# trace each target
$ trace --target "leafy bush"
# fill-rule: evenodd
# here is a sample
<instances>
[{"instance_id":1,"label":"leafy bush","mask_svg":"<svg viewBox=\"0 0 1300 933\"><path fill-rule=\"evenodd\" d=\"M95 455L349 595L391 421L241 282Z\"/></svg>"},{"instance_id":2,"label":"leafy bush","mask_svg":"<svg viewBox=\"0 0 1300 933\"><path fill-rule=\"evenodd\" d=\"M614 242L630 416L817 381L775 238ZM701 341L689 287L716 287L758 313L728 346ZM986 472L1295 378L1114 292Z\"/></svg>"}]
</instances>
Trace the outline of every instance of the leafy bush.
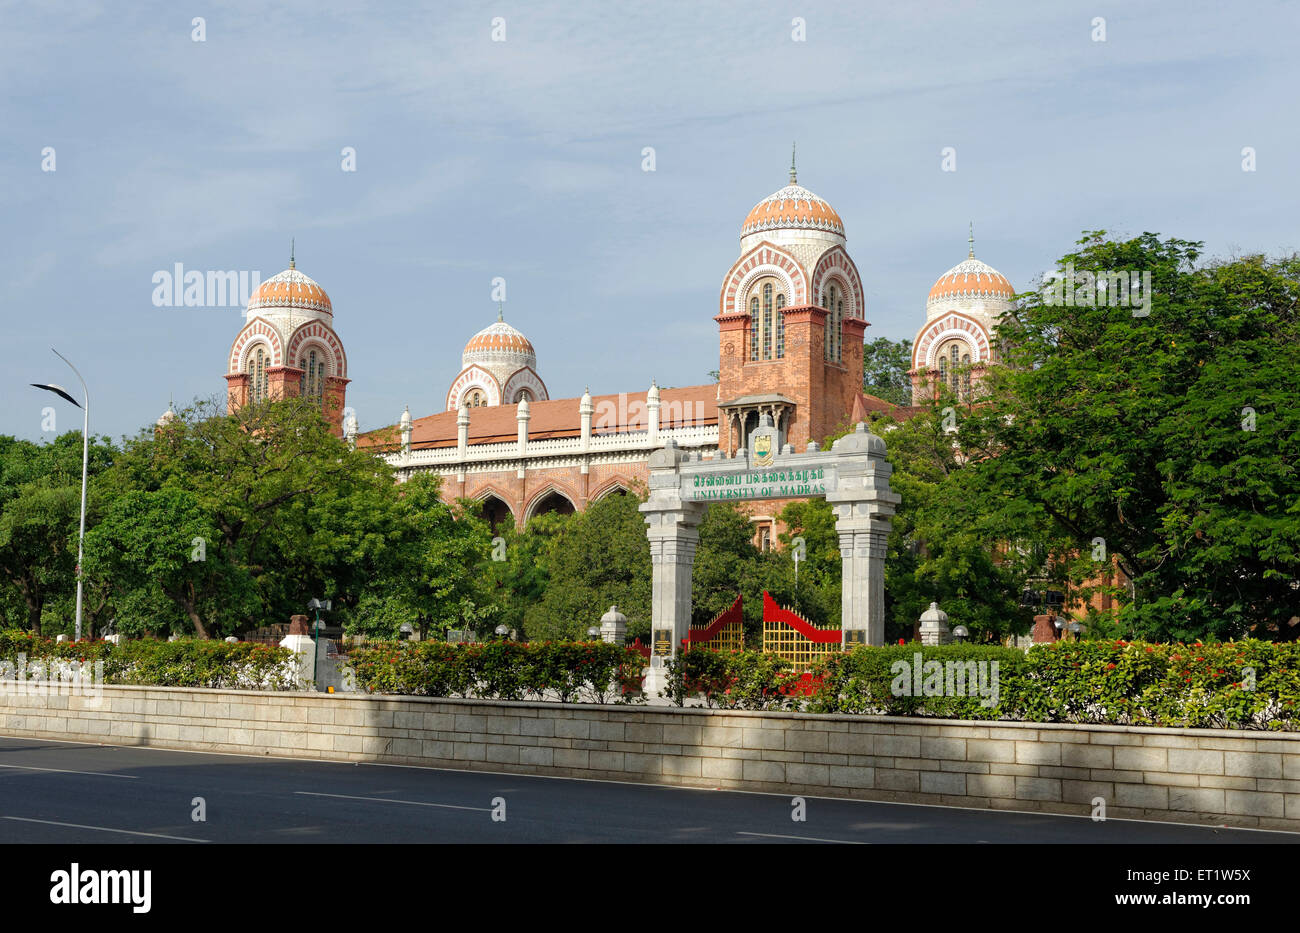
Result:
<instances>
[{"instance_id":1,"label":"leafy bush","mask_svg":"<svg viewBox=\"0 0 1300 933\"><path fill-rule=\"evenodd\" d=\"M717 653L703 649L690 649L669 664L669 695L679 705L697 695L710 707L745 709L800 709L808 712L923 716L955 719L1114 724L1193 728L1300 729L1300 644L1246 641L1211 644L1149 644L1121 641L1066 642L1035 646L1028 650L978 645L921 646L917 644L865 647L826 657L801 681L782 660L756 652Z\"/></svg>"},{"instance_id":2,"label":"leafy bush","mask_svg":"<svg viewBox=\"0 0 1300 933\"><path fill-rule=\"evenodd\" d=\"M916 715L960 719L1014 719L1015 698L1007 685L1024 683L1018 672L1027 664L1025 652L1012 648L957 644L924 647L916 644L876 647L860 646L849 652L825 657L815 670L822 683L808 701L809 712L870 713L889 715Z\"/></svg>"},{"instance_id":3,"label":"leafy bush","mask_svg":"<svg viewBox=\"0 0 1300 933\"><path fill-rule=\"evenodd\" d=\"M426 641L371 644L351 652L349 658L359 687L369 692L402 695L487 698L508 700L539 699L550 693L564 703L581 698L603 703L621 699L639 689L645 658L636 650L600 642L492 642L481 644L450 644Z\"/></svg>"},{"instance_id":4,"label":"leafy bush","mask_svg":"<svg viewBox=\"0 0 1300 933\"><path fill-rule=\"evenodd\" d=\"M689 649L668 662L668 693L675 703L681 707L687 697L702 695L707 706L728 709L773 710L796 708L800 702L794 692L801 678L789 661L760 651L742 651L720 652L698 647Z\"/></svg>"},{"instance_id":5,"label":"leafy bush","mask_svg":"<svg viewBox=\"0 0 1300 933\"><path fill-rule=\"evenodd\" d=\"M131 640L116 644L105 641L60 642L35 636L20 630L0 631L0 663L18 666L21 654L28 664L48 664L53 661L103 662L104 684L281 690L295 690L295 655L289 649L259 644L188 640L169 642L150 640Z\"/></svg>"}]
</instances>

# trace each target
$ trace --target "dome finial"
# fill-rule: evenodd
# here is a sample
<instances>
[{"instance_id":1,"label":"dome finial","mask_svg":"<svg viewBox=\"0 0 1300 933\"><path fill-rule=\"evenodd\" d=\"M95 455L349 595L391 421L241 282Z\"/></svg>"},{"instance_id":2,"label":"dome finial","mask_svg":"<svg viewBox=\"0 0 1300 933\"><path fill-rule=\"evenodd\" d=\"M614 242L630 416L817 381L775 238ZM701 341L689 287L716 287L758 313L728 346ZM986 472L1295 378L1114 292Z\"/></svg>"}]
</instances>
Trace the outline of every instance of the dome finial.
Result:
<instances>
[{"instance_id":1,"label":"dome finial","mask_svg":"<svg viewBox=\"0 0 1300 933\"><path fill-rule=\"evenodd\" d=\"M970 223L970 230L968 238L969 249L968 258L974 258L973 244L974 240L973 233L973 220Z\"/></svg>"},{"instance_id":2,"label":"dome finial","mask_svg":"<svg viewBox=\"0 0 1300 933\"><path fill-rule=\"evenodd\" d=\"M291 269L296 269L295 258L295 242L293 238L291 238L291 255L289 267Z\"/></svg>"},{"instance_id":3,"label":"dome finial","mask_svg":"<svg viewBox=\"0 0 1300 933\"><path fill-rule=\"evenodd\" d=\"M503 302L499 299L498 306L498 322L503 322Z\"/></svg>"},{"instance_id":4,"label":"dome finial","mask_svg":"<svg viewBox=\"0 0 1300 933\"><path fill-rule=\"evenodd\" d=\"M796 149L796 143L792 142L792 156L789 179L791 184L797 184L797 178L795 157Z\"/></svg>"}]
</instances>

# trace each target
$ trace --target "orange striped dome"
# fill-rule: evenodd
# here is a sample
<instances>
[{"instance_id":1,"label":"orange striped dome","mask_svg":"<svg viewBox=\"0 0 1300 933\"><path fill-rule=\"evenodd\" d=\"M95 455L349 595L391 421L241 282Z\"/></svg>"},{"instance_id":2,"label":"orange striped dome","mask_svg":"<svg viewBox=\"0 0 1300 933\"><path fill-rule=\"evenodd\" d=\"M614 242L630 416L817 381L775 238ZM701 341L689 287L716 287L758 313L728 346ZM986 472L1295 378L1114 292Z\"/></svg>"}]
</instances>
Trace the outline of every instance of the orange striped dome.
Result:
<instances>
[{"instance_id":1,"label":"orange striped dome","mask_svg":"<svg viewBox=\"0 0 1300 933\"><path fill-rule=\"evenodd\" d=\"M527 354L534 354L535 350L530 341L518 330L503 322L497 322L478 333L467 343L464 352L469 354L481 351L510 351Z\"/></svg>"},{"instance_id":2,"label":"orange striped dome","mask_svg":"<svg viewBox=\"0 0 1300 933\"><path fill-rule=\"evenodd\" d=\"M472 365L478 365L488 370L504 384L514 373L525 367L536 369L537 362L535 350L532 344L521 332L500 319L473 336L466 345L462 357L462 364L466 369Z\"/></svg>"},{"instance_id":3,"label":"orange striped dome","mask_svg":"<svg viewBox=\"0 0 1300 933\"><path fill-rule=\"evenodd\" d=\"M930 290L927 303L964 299L1013 299L1014 289L1011 284L1001 273L972 255L942 275Z\"/></svg>"},{"instance_id":4,"label":"orange striped dome","mask_svg":"<svg viewBox=\"0 0 1300 933\"><path fill-rule=\"evenodd\" d=\"M321 312L332 315L332 304L327 294L316 282L292 266L262 283L253 295L248 306L248 310L289 308Z\"/></svg>"},{"instance_id":5,"label":"orange striped dome","mask_svg":"<svg viewBox=\"0 0 1300 933\"><path fill-rule=\"evenodd\" d=\"M792 182L757 204L749 213L742 228L742 237L755 233L779 229L812 230L822 230L845 236L842 219L828 203L804 187Z\"/></svg>"}]
</instances>

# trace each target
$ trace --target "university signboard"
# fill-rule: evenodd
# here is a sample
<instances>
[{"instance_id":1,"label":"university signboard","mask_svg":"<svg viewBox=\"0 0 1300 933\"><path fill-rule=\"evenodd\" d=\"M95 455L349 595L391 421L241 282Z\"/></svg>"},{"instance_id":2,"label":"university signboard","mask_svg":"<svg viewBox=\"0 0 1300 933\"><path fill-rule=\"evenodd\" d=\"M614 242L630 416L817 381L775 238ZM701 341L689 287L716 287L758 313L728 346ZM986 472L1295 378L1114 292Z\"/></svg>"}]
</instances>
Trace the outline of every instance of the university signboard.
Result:
<instances>
[{"instance_id":1,"label":"university signboard","mask_svg":"<svg viewBox=\"0 0 1300 933\"><path fill-rule=\"evenodd\" d=\"M797 497L824 496L827 491L835 488L835 471L822 466L801 468L793 467L756 471L746 469L690 473L688 464L683 470L682 498L687 501L699 501L748 500ZM720 464L710 462L707 466L714 467Z\"/></svg>"}]
</instances>

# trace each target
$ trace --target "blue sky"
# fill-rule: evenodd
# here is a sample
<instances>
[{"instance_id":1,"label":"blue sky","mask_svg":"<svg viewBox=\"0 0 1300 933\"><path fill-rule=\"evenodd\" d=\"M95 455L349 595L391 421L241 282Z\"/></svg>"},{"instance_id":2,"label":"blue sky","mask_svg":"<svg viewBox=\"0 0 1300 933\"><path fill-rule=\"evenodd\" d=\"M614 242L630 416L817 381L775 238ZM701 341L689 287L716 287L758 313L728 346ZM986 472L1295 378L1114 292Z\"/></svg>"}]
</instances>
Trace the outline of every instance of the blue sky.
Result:
<instances>
[{"instance_id":1,"label":"blue sky","mask_svg":"<svg viewBox=\"0 0 1300 933\"><path fill-rule=\"evenodd\" d=\"M80 425L79 413L26 383L73 380L50 346L72 358L92 387L92 431L119 437L152 422L169 402L223 394L228 347L242 324L239 309L154 308L152 275L170 269L281 271L296 237L298 267L327 289L350 362L349 399L363 430L441 409L466 339L496 318L490 280L507 278L506 319L531 337L551 396L706 382L717 363L716 301L749 208L785 183L792 139L799 142L799 179L838 210L867 293L868 336L911 340L923 320L926 294L934 279L965 256L968 220L976 223L976 253L1024 289L1088 228L1204 239L1209 255L1295 252L1300 126L1295 119L1297 3L1136 2L694 3L202 3L0 3L0 207L4 214L0 265L0 433L42 438L41 408L58 405L58 433ZM941 151L957 148L957 172L941 172ZM1244 146L1257 150L1257 171L1240 170ZM356 172L341 171L343 147L356 148ZM505 18L506 42L491 41L492 17ZM192 41L192 17L205 17L206 42ZM655 147L656 172L642 172L643 147ZM792 41L792 18L804 18L807 41ZM1094 17L1105 17L1106 42L1092 41ZM41 171L44 148L54 147L56 171Z\"/></svg>"}]
</instances>

